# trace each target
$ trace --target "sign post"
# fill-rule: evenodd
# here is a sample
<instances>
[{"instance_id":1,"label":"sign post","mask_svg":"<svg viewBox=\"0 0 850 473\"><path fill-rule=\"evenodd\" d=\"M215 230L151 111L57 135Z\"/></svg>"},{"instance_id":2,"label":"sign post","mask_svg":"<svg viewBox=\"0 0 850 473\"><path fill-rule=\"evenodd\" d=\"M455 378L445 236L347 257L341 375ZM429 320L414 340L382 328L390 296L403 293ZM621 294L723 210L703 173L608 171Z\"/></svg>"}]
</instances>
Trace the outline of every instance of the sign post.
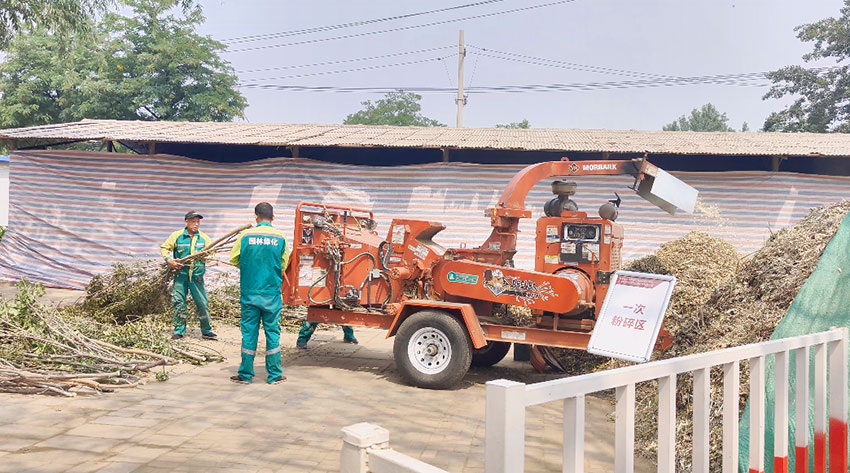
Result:
<instances>
[{"instance_id":1,"label":"sign post","mask_svg":"<svg viewBox=\"0 0 850 473\"><path fill-rule=\"evenodd\" d=\"M674 276L632 272L618 270L612 275L610 285L592 333L587 350L590 353L638 362L645 362L650 360L676 281Z\"/></svg>"}]
</instances>

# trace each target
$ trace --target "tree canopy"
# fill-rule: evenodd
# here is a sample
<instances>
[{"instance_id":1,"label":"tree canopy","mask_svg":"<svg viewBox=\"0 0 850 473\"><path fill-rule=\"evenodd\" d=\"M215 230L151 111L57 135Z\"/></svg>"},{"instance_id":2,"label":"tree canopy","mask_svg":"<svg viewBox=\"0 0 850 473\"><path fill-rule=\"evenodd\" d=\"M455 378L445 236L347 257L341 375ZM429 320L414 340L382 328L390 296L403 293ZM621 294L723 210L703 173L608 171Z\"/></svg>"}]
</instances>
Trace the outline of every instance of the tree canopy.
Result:
<instances>
[{"instance_id":1,"label":"tree canopy","mask_svg":"<svg viewBox=\"0 0 850 473\"><path fill-rule=\"evenodd\" d=\"M794 101L782 110L771 114L764 123L764 131L809 132L850 132L850 65L811 69L796 65L786 67L767 74L773 85L763 99L776 99L788 96L795 97ZM803 56L805 62L832 60L839 64L850 57L850 0L846 0L838 18L829 18L810 24L805 24L795 28L798 38L804 42L813 42L813 51Z\"/></svg>"},{"instance_id":2,"label":"tree canopy","mask_svg":"<svg viewBox=\"0 0 850 473\"><path fill-rule=\"evenodd\" d=\"M425 117L421 114L420 95L397 90L386 94L385 97L374 102L367 100L361 103L363 109L346 117L343 124L351 124L386 125L409 126L446 126L436 120Z\"/></svg>"},{"instance_id":3,"label":"tree canopy","mask_svg":"<svg viewBox=\"0 0 850 473\"><path fill-rule=\"evenodd\" d=\"M117 13L108 13L89 34L77 33L61 36L40 28L30 33L19 35L9 45L4 63L0 65L0 127L28 126L93 118L161 120L224 121L241 116L248 102L235 88L237 79L232 67L217 55L225 48L223 44L195 33L195 27L204 20L199 6L186 7L186 2L178 0L125 0L132 11L128 16Z\"/></svg>"},{"instance_id":4,"label":"tree canopy","mask_svg":"<svg viewBox=\"0 0 850 473\"><path fill-rule=\"evenodd\" d=\"M61 34L88 30L92 24L93 16L105 11L108 6L112 4L114 0L0 0L0 48L5 47L11 39L17 35L26 31L38 28L54 33Z\"/></svg>"},{"instance_id":5,"label":"tree canopy","mask_svg":"<svg viewBox=\"0 0 850 473\"><path fill-rule=\"evenodd\" d=\"M663 131L736 131L727 124L729 120L725 113L720 113L711 103L707 103L699 109L693 109L689 116L683 115L673 122L662 127Z\"/></svg>"},{"instance_id":6,"label":"tree canopy","mask_svg":"<svg viewBox=\"0 0 850 473\"><path fill-rule=\"evenodd\" d=\"M519 129L529 129L530 127L529 121L526 119L521 120L523 121L517 122L513 122L506 124L496 124L495 126L496 128Z\"/></svg>"}]
</instances>

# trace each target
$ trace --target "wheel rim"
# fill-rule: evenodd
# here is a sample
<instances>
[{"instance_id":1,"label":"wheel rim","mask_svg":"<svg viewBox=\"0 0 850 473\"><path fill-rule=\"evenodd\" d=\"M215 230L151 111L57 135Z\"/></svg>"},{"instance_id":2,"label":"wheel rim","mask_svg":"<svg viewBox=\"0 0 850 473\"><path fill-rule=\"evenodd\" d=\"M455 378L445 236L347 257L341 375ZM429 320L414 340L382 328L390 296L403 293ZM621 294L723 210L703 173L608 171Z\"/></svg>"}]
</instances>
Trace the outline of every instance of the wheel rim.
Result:
<instances>
[{"instance_id":1,"label":"wheel rim","mask_svg":"<svg viewBox=\"0 0 850 473\"><path fill-rule=\"evenodd\" d=\"M452 352L450 343L446 334L438 329L431 327L427 327L417 330L412 336L408 345L408 354L409 360L416 370L428 374L436 374L441 372L447 368L451 360Z\"/></svg>"}]
</instances>

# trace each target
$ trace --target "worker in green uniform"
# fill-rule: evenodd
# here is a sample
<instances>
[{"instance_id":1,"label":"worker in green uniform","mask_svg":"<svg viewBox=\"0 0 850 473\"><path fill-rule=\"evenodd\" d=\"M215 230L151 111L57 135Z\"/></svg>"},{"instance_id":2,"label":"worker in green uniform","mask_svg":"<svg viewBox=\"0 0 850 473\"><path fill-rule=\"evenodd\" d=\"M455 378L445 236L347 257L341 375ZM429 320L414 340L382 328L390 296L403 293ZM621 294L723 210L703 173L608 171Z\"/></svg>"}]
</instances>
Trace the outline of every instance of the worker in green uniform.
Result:
<instances>
[{"instance_id":1,"label":"worker in green uniform","mask_svg":"<svg viewBox=\"0 0 850 473\"><path fill-rule=\"evenodd\" d=\"M211 340L216 340L217 336L212 330L208 307L208 297L204 284L205 262L211 260L211 255L206 259L193 260L187 265L181 265L175 260L195 254L210 245L211 239L205 234L199 230L202 215L195 211L189 211L185 216L185 228L172 233L161 246L161 254L169 266L177 272L173 282L172 299L174 310L173 322L175 327L172 339L180 339L185 336L186 322L187 292L189 292L196 306L202 332L202 337Z\"/></svg>"},{"instance_id":2,"label":"worker in green uniform","mask_svg":"<svg viewBox=\"0 0 850 473\"><path fill-rule=\"evenodd\" d=\"M232 249L230 263L240 268L240 292L241 314L240 328L242 333L241 360L237 375L231 377L232 381L242 384L251 383L254 376L253 362L256 354L260 322L262 322L266 340L265 362L268 384L275 384L285 381L286 377L282 374L280 344L280 320L282 308L282 300L281 289L284 271L288 263L290 248L283 232L270 225L274 217L272 206L265 201L255 205L255 216L257 225L240 233Z\"/></svg>"},{"instance_id":3,"label":"worker in green uniform","mask_svg":"<svg viewBox=\"0 0 850 473\"><path fill-rule=\"evenodd\" d=\"M300 349L307 349L307 344L316 329L318 322L309 322L305 320L298 334L298 338L295 346ZM353 329L349 326L342 326L343 332L343 340L345 343L358 344L358 340L355 338Z\"/></svg>"}]
</instances>

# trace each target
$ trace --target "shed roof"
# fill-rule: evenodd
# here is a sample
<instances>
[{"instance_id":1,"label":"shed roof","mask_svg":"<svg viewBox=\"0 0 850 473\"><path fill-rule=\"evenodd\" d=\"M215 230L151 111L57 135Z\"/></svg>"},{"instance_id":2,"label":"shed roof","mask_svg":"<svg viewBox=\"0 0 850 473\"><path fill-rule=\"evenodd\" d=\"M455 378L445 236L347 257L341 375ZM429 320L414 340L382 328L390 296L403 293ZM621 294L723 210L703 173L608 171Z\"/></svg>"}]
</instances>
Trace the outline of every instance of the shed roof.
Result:
<instances>
[{"instance_id":1,"label":"shed roof","mask_svg":"<svg viewBox=\"0 0 850 473\"><path fill-rule=\"evenodd\" d=\"M850 134L735 132L688 132L621 130L464 128L313 124L277 124L230 122L176 122L97 120L86 119L78 122L0 130L0 139L78 140L235 145L322 147L470 149L670 154L675 155L803 156L850 157Z\"/></svg>"}]
</instances>

